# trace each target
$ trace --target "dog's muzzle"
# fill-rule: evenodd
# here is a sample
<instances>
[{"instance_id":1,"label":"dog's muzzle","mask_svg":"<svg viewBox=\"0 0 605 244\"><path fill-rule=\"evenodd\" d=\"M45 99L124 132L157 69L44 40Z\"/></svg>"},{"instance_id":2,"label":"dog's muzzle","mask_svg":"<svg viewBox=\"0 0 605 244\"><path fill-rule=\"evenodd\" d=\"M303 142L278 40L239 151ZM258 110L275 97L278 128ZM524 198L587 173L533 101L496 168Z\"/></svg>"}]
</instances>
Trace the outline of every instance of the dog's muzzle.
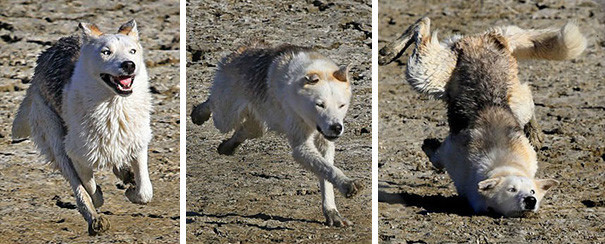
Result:
<instances>
[{"instance_id":1,"label":"dog's muzzle","mask_svg":"<svg viewBox=\"0 0 605 244\"><path fill-rule=\"evenodd\" d=\"M529 211L531 211L535 209L537 201L535 197L531 196L528 196L523 199L524 206L524 210Z\"/></svg>"},{"instance_id":2,"label":"dog's muzzle","mask_svg":"<svg viewBox=\"0 0 605 244\"><path fill-rule=\"evenodd\" d=\"M109 74L105 73L101 73L100 75L102 80L109 86L118 94L123 96L127 96L131 94L132 94L132 86L134 82L135 76L133 75L117 76L113 76Z\"/></svg>"},{"instance_id":3,"label":"dog's muzzle","mask_svg":"<svg viewBox=\"0 0 605 244\"><path fill-rule=\"evenodd\" d=\"M334 141L339 138L341 133L342 133L342 125L338 124L336 125L338 126L332 125L330 126L330 130L333 132L337 132L336 135L328 135L322 131L321 127L318 124L316 128L318 132L324 136L324 138L325 138L330 141Z\"/></svg>"}]
</instances>

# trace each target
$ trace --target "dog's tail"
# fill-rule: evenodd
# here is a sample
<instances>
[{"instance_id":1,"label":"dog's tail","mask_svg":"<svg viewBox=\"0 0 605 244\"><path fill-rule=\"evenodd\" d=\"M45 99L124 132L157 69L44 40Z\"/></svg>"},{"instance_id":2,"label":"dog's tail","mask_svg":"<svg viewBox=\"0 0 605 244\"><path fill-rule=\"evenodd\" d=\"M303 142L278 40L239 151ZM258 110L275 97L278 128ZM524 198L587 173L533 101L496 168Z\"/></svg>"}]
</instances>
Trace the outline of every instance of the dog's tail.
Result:
<instances>
[{"instance_id":1,"label":"dog's tail","mask_svg":"<svg viewBox=\"0 0 605 244\"><path fill-rule=\"evenodd\" d=\"M571 21L560 28L542 29L535 29L525 30L515 26L498 27L492 30L504 36L507 40L514 57L518 59L535 59L558 60L565 60L572 59L578 56L585 50L587 43L586 39L581 33L577 25Z\"/></svg>"},{"instance_id":2,"label":"dog's tail","mask_svg":"<svg viewBox=\"0 0 605 244\"><path fill-rule=\"evenodd\" d=\"M31 129L29 123L29 115L31 111L31 107L32 101L31 95L29 89L28 90L24 99L20 105L17 113L13 122L12 129L12 142L17 143L25 140L29 137L31 133Z\"/></svg>"},{"instance_id":3,"label":"dog's tail","mask_svg":"<svg viewBox=\"0 0 605 244\"><path fill-rule=\"evenodd\" d=\"M193 123L198 125L202 125L205 122L210 118L212 112L210 106L210 99L209 99L204 102L194 107L193 110L190 115Z\"/></svg>"}]
</instances>

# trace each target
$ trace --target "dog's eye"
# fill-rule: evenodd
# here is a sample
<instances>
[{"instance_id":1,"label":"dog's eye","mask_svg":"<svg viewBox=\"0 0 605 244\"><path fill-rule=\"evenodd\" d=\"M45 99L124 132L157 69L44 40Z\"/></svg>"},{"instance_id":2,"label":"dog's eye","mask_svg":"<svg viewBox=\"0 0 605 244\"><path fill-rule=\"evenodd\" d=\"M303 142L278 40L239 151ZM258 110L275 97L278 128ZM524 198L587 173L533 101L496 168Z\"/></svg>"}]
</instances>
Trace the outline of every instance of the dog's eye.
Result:
<instances>
[{"instance_id":1,"label":"dog's eye","mask_svg":"<svg viewBox=\"0 0 605 244\"><path fill-rule=\"evenodd\" d=\"M112 52L110 50L104 49L106 50L102 50L101 53L104 55L111 55Z\"/></svg>"},{"instance_id":2,"label":"dog's eye","mask_svg":"<svg viewBox=\"0 0 605 244\"><path fill-rule=\"evenodd\" d=\"M534 190L530 190L530 194L534 195L535 193L535 191Z\"/></svg>"},{"instance_id":3,"label":"dog's eye","mask_svg":"<svg viewBox=\"0 0 605 244\"><path fill-rule=\"evenodd\" d=\"M338 107L341 108L345 107L346 104L342 104Z\"/></svg>"},{"instance_id":4,"label":"dog's eye","mask_svg":"<svg viewBox=\"0 0 605 244\"><path fill-rule=\"evenodd\" d=\"M136 49L131 49L130 52L130 54L135 54L136 53Z\"/></svg>"},{"instance_id":5,"label":"dog's eye","mask_svg":"<svg viewBox=\"0 0 605 244\"><path fill-rule=\"evenodd\" d=\"M320 103L316 103L316 106L320 108L325 108L325 105L323 103L319 102Z\"/></svg>"},{"instance_id":6,"label":"dog's eye","mask_svg":"<svg viewBox=\"0 0 605 244\"><path fill-rule=\"evenodd\" d=\"M312 85L318 83L319 81L320 80L318 75L316 74L314 74L310 76L305 76L306 84L310 84Z\"/></svg>"},{"instance_id":7,"label":"dog's eye","mask_svg":"<svg viewBox=\"0 0 605 244\"><path fill-rule=\"evenodd\" d=\"M512 193L514 193L518 190L517 189L513 187L514 188L509 188L508 191Z\"/></svg>"}]
</instances>

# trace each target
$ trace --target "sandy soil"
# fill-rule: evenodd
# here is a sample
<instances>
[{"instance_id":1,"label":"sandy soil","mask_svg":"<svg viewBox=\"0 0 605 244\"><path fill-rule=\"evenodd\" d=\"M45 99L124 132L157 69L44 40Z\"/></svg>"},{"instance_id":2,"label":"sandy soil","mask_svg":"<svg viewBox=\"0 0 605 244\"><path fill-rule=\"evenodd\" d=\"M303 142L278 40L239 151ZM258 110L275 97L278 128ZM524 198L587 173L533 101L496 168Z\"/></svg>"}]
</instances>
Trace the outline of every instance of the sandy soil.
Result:
<instances>
[{"instance_id":1,"label":"sandy soil","mask_svg":"<svg viewBox=\"0 0 605 244\"><path fill-rule=\"evenodd\" d=\"M207 98L208 92L217 63L223 57L256 36L274 44L287 43L314 47L340 64L352 63L354 99L345 122L347 128L344 136L337 141L336 165L352 178L362 179L366 187L357 197L348 200L338 194L336 201L341 214L356 224L352 227L340 228L325 226L321 206L321 198L316 177L293 161L288 144L283 137L273 134L244 143L235 156L220 156L215 149L227 135L220 134L210 122L198 127L187 118L187 240L194 242L309 242L313 243L332 242L352 243L367 242L371 239L371 112L371 1L274 1L263 0L259 1L187 1L187 111Z\"/></svg>"},{"instance_id":2,"label":"sandy soil","mask_svg":"<svg viewBox=\"0 0 605 244\"><path fill-rule=\"evenodd\" d=\"M432 101L414 92L404 79L404 71L409 53L390 65L379 68L379 208L380 212L379 229L381 243L439 243L462 242L485 243L499 242L510 243L534 242L549 243L605 243L604 169L605 98L604 87L605 20L602 5L589 1L503 1L379 1L379 25L380 47L399 36L406 27L426 13L432 19L432 29L439 29L441 38L456 33L467 34L476 33L495 25L518 25L525 28L540 28L563 25L568 19L575 19L588 39L588 50L577 60L561 62L525 61L520 63L520 79L530 81L534 95L537 117L546 136L543 146L538 152L539 162L539 177L551 177L561 181L561 185L547 195L538 214L528 218L496 218L485 216L474 216L464 200L458 198L448 174L435 172L421 149L424 138L444 138L448 131L444 105L438 101Z\"/></svg>"},{"instance_id":3,"label":"sandy soil","mask_svg":"<svg viewBox=\"0 0 605 244\"><path fill-rule=\"evenodd\" d=\"M179 12L178 1L141 1L137 4L105 3L97 7L92 1L1 1L0 7L0 99L0 224L0 243L134 243L178 243L179 210L179 153L178 131L179 121L179 72L178 68L179 22ZM154 101L154 111L152 115L152 126L154 137L149 149L149 167L154 188L154 200L146 206L131 204L124 195L124 191L109 169L96 174L96 178L104 191L105 205L99 209L111 222L111 230L102 236L88 237L86 223L76 209L71 189L60 173L51 171L38 156L32 143L28 141L11 145L11 124L18 106L25 94L28 84L23 84L31 79L37 55L61 37L76 33L78 21L96 22L103 31L115 32L119 26L133 17L137 20L142 42L145 49Z\"/></svg>"}]
</instances>

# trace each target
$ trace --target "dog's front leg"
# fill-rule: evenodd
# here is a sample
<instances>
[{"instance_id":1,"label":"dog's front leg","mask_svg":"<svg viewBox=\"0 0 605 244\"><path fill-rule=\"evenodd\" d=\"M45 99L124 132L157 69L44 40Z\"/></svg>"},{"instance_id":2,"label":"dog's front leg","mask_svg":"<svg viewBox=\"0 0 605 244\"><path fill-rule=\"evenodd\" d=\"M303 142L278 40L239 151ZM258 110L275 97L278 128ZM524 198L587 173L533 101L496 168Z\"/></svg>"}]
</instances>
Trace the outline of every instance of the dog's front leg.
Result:
<instances>
[{"instance_id":1,"label":"dog's front leg","mask_svg":"<svg viewBox=\"0 0 605 244\"><path fill-rule=\"evenodd\" d=\"M98 208L102 206L104 202L103 197L102 191L100 186L96 184L94 177L93 170L84 163L80 161L76 160L72 160L72 164L74 167L75 171L80 179L82 184L88 193L91 198L95 208Z\"/></svg>"},{"instance_id":2,"label":"dog's front leg","mask_svg":"<svg viewBox=\"0 0 605 244\"><path fill-rule=\"evenodd\" d=\"M314 144L312 136L302 138L290 138L290 144L293 150L292 154L295 160L303 166L311 171L316 175L335 185L343 195L348 198L352 197L359 193L363 185L360 181L354 181L349 178L338 168L327 161L320 153Z\"/></svg>"},{"instance_id":3,"label":"dog's front leg","mask_svg":"<svg viewBox=\"0 0 605 244\"><path fill-rule=\"evenodd\" d=\"M132 163L132 169L134 174L135 180L135 186L130 186L125 194L130 201L134 203L141 204L145 204L151 201L153 195L153 191L151 182L149 177L148 168L147 161L148 163L147 147L145 147L138 155L136 159Z\"/></svg>"},{"instance_id":4,"label":"dog's front leg","mask_svg":"<svg viewBox=\"0 0 605 244\"><path fill-rule=\"evenodd\" d=\"M336 206L334 193L333 186L329 181L321 177L317 177L319 178L320 187L322 195L322 210L324 215L326 219L326 225L331 226L349 226L353 224L352 222L341 216ZM334 165L335 147L334 143L321 138L316 139L316 145L318 149L323 155L324 159L331 165Z\"/></svg>"}]
</instances>

